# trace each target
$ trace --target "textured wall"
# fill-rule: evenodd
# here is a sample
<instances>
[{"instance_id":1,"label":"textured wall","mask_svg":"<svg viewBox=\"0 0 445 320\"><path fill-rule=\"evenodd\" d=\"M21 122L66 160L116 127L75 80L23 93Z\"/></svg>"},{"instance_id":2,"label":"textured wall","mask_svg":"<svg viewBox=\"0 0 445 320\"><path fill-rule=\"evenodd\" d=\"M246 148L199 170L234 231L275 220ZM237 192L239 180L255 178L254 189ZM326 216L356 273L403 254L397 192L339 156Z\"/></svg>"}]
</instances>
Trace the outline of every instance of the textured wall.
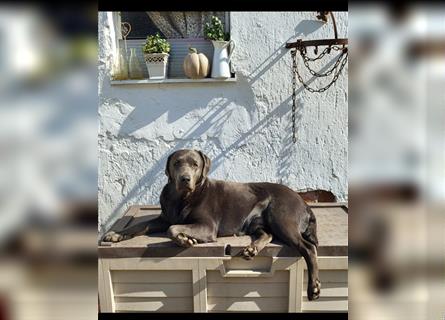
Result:
<instances>
[{"instance_id":1,"label":"textured wall","mask_svg":"<svg viewBox=\"0 0 445 320\"><path fill-rule=\"evenodd\" d=\"M323 93L311 93L298 87L297 132L298 144L291 144L291 59L289 50L284 48L285 42L297 38L316 39L333 37L332 24L324 25L315 19L315 12L266 12L256 13L231 12L231 36L237 45L233 57L233 64L239 80L235 83L179 84L111 86L106 62L110 52L110 30L103 12L99 14L99 118L100 122L99 137L99 228L100 234L113 223L129 205L141 203L157 204L161 189L167 180L164 174L166 159L173 150L184 148L195 148L203 150L213 161L209 177L243 182L252 181L280 182L298 190L312 188L331 190L341 201L347 198L347 65L338 80L329 90ZM347 13L335 13L339 37L347 37ZM332 67L334 54L322 60L316 69ZM316 86L324 83L315 81L310 84Z\"/></svg>"}]
</instances>

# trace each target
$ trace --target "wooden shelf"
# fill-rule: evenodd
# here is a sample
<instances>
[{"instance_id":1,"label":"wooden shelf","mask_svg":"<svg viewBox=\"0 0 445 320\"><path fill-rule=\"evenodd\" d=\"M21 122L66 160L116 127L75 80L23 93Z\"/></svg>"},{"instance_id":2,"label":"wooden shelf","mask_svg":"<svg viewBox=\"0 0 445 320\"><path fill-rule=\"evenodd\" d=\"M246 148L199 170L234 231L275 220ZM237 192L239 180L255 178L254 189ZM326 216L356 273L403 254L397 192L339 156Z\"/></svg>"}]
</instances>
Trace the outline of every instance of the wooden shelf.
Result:
<instances>
[{"instance_id":1,"label":"wooden shelf","mask_svg":"<svg viewBox=\"0 0 445 320\"><path fill-rule=\"evenodd\" d=\"M152 79L130 80L111 80L111 85L138 85L161 84L184 83L188 84L193 83L232 83L237 81L237 76L225 79L204 78L200 79L176 78L159 79L159 80Z\"/></svg>"}]
</instances>

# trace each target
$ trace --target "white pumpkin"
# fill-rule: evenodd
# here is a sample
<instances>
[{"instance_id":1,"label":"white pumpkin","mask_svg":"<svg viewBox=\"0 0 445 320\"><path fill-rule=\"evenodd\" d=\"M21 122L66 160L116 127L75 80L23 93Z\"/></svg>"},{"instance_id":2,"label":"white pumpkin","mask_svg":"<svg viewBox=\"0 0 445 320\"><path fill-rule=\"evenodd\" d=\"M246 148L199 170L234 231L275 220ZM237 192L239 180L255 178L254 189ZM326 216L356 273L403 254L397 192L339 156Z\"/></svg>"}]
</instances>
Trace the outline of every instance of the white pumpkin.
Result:
<instances>
[{"instance_id":1,"label":"white pumpkin","mask_svg":"<svg viewBox=\"0 0 445 320\"><path fill-rule=\"evenodd\" d=\"M189 48L189 53L184 59L183 67L185 75L189 78L195 79L199 79L207 77L209 73L210 69L209 62L206 56L202 53L198 53L195 48Z\"/></svg>"}]
</instances>

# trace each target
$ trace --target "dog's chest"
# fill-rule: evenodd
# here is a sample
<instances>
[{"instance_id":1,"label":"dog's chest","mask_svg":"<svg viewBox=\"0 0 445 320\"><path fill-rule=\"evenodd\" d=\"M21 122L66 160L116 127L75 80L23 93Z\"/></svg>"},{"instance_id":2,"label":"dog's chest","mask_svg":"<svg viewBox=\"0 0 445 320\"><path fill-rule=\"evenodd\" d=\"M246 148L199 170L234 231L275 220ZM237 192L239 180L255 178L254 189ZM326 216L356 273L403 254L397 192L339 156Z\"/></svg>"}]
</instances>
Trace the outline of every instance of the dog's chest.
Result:
<instances>
[{"instance_id":1,"label":"dog's chest","mask_svg":"<svg viewBox=\"0 0 445 320\"><path fill-rule=\"evenodd\" d=\"M184 205L186 206L179 206L168 208L168 210L166 210L165 215L170 224L180 224L185 223L191 211L191 207L188 205Z\"/></svg>"}]
</instances>

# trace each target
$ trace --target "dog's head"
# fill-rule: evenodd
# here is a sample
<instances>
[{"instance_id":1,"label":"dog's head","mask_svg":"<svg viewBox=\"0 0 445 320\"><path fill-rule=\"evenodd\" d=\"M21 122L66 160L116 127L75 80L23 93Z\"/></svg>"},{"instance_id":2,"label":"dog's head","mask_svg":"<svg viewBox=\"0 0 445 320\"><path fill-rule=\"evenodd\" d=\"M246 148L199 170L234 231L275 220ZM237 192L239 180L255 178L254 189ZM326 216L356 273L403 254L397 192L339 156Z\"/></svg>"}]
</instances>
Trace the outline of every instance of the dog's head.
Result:
<instances>
[{"instance_id":1,"label":"dog's head","mask_svg":"<svg viewBox=\"0 0 445 320\"><path fill-rule=\"evenodd\" d=\"M199 185L203 184L207 177L211 164L211 160L204 154L201 151L188 149L185 149L176 151L169 156L167 162L165 172L169 179L169 183L174 183L177 191L185 194L192 193Z\"/></svg>"}]
</instances>

